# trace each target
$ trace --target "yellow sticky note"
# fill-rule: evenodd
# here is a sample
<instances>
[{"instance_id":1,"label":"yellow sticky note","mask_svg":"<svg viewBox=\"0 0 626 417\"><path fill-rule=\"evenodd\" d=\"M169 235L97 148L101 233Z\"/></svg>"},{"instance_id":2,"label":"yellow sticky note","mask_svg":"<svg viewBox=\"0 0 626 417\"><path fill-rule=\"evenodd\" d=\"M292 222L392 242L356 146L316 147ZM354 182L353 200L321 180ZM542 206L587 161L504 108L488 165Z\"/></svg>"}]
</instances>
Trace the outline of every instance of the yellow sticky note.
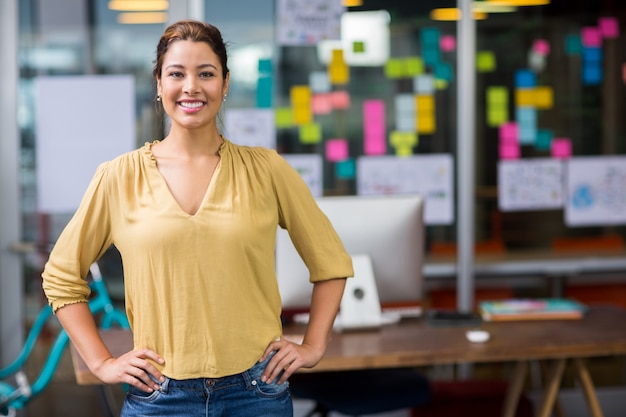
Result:
<instances>
[{"instance_id":1,"label":"yellow sticky note","mask_svg":"<svg viewBox=\"0 0 626 417\"><path fill-rule=\"evenodd\" d=\"M385 76L391 79L398 79L403 77L405 72L405 65L402 59L392 58L387 61L384 68Z\"/></svg>"},{"instance_id":2,"label":"yellow sticky note","mask_svg":"<svg viewBox=\"0 0 626 417\"><path fill-rule=\"evenodd\" d=\"M423 60L419 57L409 57L405 59L404 65L405 67L405 75L409 77L420 75L424 73L424 65Z\"/></svg>"},{"instance_id":3,"label":"yellow sticky note","mask_svg":"<svg viewBox=\"0 0 626 417\"><path fill-rule=\"evenodd\" d=\"M337 63L337 64L341 63L341 64L345 63L343 50L341 49L333 49L332 52L331 59L330 63L333 64Z\"/></svg>"},{"instance_id":4,"label":"yellow sticky note","mask_svg":"<svg viewBox=\"0 0 626 417\"><path fill-rule=\"evenodd\" d=\"M436 128L436 124L434 114L423 113L419 113L417 123L417 132L421 134L431 134L435 132Z\"/></svg>"},{"instance_id":5,"label":"yellow sticky note","mask_svg":"<svg viewBox=\"0 0 626 417\"><path fill-rule=\"evenodd\" d=\"M312 122L313 118L312 111L310 107L301 106L292 108L293 112L293 120L295 124L300 125L308 124Z\"/></svg>"},{"instance_id":6,"label":"yellow sticky note","mask_svg":"<svg viewBox=\"0 0 626 417\"><path fill-rule=\"evenodd\" d=\"M549 109L553 107L553 90L551 87L544 86L540 87L535 87L535 104L538 109Z\"/></svg>"},{"instance_id":7,"label":"yellow sticky note","mask_svg":"<svg viewBox=\"0 0 626 417\"><path fill-rule=\"evenodd\" d=\"M515 103L517 107L533 107L536 105L535 94L535 88L517 88L515 92Z\"/></svg>"},{"instance_id":8,"label":"yellow sticky note","mask_svg":"<svg viewBox=\"0 0 626 417\"><path fill-rule=\"evenodd\" d=\"M310 123L299 126L299 138L302 144L316 144L321 142L322 136L322 131L321 126L317 123Z\"/></svg>"},{"instance_id":9,"label":"yellow sticky note","mask_svg":"<svg viewBox=\"0 0 626 417\"><path fill-rule=\"evenodd\" d=\"M275 108L275 124L277 128L288 128L294 126L294 120L292 108L286 107Z\"/></svg>"},{"instance_id":10,"label":"yellow sticky note","mask_svg":"<svg viewBox=\"0 0 626 417\"><path fill-rule=\"evenodd\" d=\"M476 64L478 72L493 72L496 68L496 61L494 53L490 51L478 51L476 54Z\"/></svg>"},{"instance_id":11,"label":"yellow sticky note","mask_svg":"<svg viewBox=\"0 0 626 417\"><path fill-rule=\"evenodd\" d=\"M349 68L346 64L338 63L331 63L328 68L328 72L329 78L331 83L335 85L342 84L340 85L347 84L349 80Z\"/></svg>"},{"instance_id":12,"label":"yellow sticky note","mask_svg":"<svg viewBox=\"0 0 626 417\"><path fill-rule=\"evenodd\" d=\"M295 85L297 86L292 86L290 92L290 96L292 107L296 108L297 107L310 106L311 96L311 90L309 86L303 85Z\"/></svg>"},{"instance_id":13,"label":"yellow sticky note","mask_svg":"<svg viewBox=\"0 0 626 417\"><path fill-rule=\"evenodd\" d=\"M434 96L426 94L419 94L415 96L416 110L418 114L426 113L430 113L434 112L435 106Z\"/></svg>"}]
</instances>

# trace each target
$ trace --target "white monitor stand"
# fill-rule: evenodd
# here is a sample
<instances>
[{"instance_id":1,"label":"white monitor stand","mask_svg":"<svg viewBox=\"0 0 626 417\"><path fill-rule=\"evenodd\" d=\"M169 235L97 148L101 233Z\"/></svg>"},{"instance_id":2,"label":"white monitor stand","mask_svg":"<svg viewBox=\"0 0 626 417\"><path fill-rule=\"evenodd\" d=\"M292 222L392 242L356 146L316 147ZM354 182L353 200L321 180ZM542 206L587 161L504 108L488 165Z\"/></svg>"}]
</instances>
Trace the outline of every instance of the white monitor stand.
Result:
<instances>
[{"instance_id":1,"label":"white monitor stand","mask_svg":"<svg viewBox=\"0 0 626 417\"><path fill-rule=\"evenodd\" d=\"M371 260L370 255L362 255L352 255L353 266L354 270L354 277L347 279L346 285L340 306L340 312L335 323L337 329L344 330L370 328L377 328L381 326L382 322L382 317L381 306Z\"/></svg>"}]
</instances>

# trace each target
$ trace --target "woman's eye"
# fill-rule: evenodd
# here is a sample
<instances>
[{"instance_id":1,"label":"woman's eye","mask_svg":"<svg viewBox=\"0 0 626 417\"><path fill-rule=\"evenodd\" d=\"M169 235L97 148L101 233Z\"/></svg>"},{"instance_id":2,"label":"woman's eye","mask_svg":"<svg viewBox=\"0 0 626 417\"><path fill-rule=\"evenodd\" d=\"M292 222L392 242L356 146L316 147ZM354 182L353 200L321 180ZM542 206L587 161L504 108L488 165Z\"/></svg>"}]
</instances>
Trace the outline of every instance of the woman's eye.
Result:
<instances>
[{"instance_id":1,"label":"woman's eye","mask_svg":"<svg viewBox=\"0 0 626 417\"><path fill-rule=\"evenodd\" d=\"M170 77L177 78L183 77L183 74L180 72L171 72L169 75Z\"/></svg>"},{"instance_id":2,"label":"woman's eye","mask_svg":"<svg viewBox=\"0 0 626 417\"><path fill-rule=\"evenodd\" d=\"M200 75L200 77L204 78L208 78L213 76L213 73L211 72L201 72Z\"/></svg>"}]
</instances>

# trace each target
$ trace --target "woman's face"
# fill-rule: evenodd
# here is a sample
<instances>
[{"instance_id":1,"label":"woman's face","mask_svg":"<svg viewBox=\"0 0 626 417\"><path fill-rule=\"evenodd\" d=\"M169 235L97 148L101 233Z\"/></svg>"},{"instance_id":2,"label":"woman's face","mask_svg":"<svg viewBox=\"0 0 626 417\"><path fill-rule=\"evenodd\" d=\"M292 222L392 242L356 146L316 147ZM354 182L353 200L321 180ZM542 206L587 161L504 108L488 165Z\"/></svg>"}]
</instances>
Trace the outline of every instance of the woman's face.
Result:
<instances>
[{"instance_id":1,"label":"woman's face","mask_svg":"<svg viewBox=\"0 0 626 417\"><path fill-rule=\"evenodd\" d=\"M228 88L229 74L224 78L222 68L218 57L209 45L203 42L197 42L182 40L172 43L164 56L160 79L157 79L157 91L161 98L165 111L171 119L173 128L178 127L193 129L214 125L216 117Z\"/></svg>"}]
</instances>

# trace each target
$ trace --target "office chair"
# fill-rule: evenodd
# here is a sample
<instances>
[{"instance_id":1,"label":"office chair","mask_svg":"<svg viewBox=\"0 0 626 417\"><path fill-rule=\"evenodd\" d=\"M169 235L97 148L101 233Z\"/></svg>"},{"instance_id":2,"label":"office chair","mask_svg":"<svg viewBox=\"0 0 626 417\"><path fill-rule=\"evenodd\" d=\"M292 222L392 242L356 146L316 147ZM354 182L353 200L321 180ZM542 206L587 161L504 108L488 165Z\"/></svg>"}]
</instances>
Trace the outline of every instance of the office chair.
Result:
<instances>
[{"instance_id":1,"label":"office chair","mask_svg":"<svg viewBox=\"0 0 626 417\"><path fill-rule=\"evenodd\" d=\"M391 369L375 369L333 372L307 373L300 373L290 376L290 386L292 395L296 398L314 400L315 406L305 417L328 417L333 412L354 416L373 414L415 407L430 402L431 390L428 379L413 369L399 368Z\"/></svg>"}]
</instances>

